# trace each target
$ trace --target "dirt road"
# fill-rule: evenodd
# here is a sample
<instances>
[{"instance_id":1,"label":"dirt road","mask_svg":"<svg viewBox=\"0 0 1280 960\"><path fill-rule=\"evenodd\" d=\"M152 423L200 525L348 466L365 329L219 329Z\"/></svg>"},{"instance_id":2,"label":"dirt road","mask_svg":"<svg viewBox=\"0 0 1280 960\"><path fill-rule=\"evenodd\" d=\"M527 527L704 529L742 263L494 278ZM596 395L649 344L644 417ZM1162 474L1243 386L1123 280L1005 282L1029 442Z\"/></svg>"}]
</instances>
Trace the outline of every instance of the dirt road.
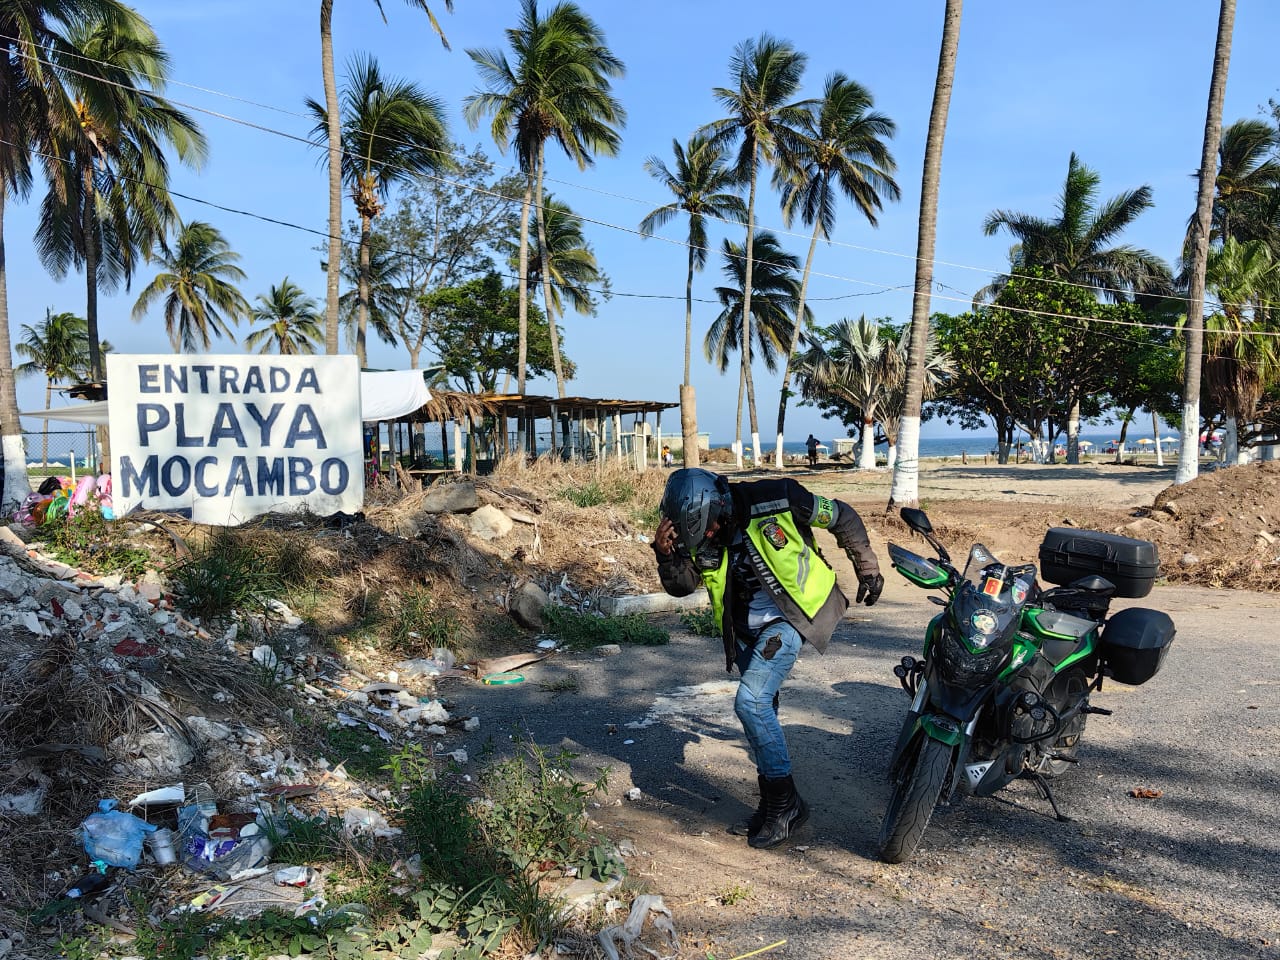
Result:
<instances>
[{"instance_id":1,"label":"dirt road","mask_svg":"<svg viewBox=\"0 0 1280 960\"><path fill-rule=\"evenodd\" d=\"M610 795L597 816L613 839L631 838L639 851L629 866L673 907L686 957L726 959L786 940L765 955L776 960L939 958L1280 958L1280 830L1275 817L1280 786L1280 676L1274 636L1280 596L1162 586L1141 603L1171 612L1179 635L1162 674L1140 689L1110 683L1093 701L1116 715L1090 718L1077 768L1057 784L1057 798L1072 822L1057 823L1029 783L1016 783L996 798L966 802L937 814L917 855L905 865L889 867L875 860L875 839L889 791L883 773L907 700L889 671L901 655L917 651L923 626L934 611L923 594L894 576L879 606L851 613L825 657L806 652L784 690L782 716L794 757L795 775L812 807L812 819L792 844L771 852L754 851L724 830L753 803L754 771L731 708L735 680L723 671L717 642L675 631L670 647L629 649L622 656L562 655L529 670L529 682L512 688L454 684L443 690L458 709L484 718L471 750L527 729L540 743L577 752L584 773L611 766ZM578 689L554 694L542 685L572 677ZM1162 791L1160 799L1136 800L1127 794L1139 786ZM633 784L643 792L639 802L621 799Z\"/></svg>"}]
</instances>

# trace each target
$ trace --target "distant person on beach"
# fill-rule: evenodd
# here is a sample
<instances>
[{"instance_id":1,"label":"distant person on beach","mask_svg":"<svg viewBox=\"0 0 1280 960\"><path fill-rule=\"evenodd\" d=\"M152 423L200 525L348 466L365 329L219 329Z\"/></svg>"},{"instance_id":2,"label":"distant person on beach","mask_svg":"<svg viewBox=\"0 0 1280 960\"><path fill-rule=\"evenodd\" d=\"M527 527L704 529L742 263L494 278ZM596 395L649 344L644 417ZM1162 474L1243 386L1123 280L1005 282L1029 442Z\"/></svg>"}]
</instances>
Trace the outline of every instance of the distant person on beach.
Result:
<instances>
[{"instance_id":1,"label":"distant person on beach","mask_svg":"<svg viewBox=\"0 0 1280 960\"><path fill-rule=\"evenodd\" d=\"M809 463L811 467L816 467L817 463L819 440L811 433L805 442L808 456Z\"/></svg>"},{"instance_id":2,"label":"distant person on beach","mask_svg":"<svg viewBox=\"0 0 1280 960\"><path fill-rule=\"evenodd\" d=\"M729 831L747 837L751 847L770 848L784 842L808 817L808 807L795 788L787 744L778 720L778 694L805 642L822 653L849 606L834 573L816 547L812 527L826 528L851 559L858 582L856 602L874 605L885 584L861 518L849 504L812 494L792 478L731 483L724 477L703 469L684 468L669 475L660 506L661 518L652 543L663 588L672 596L687 596L704 584L721 634L727 671L737 665L741 678L734 703L757 767L760 798L757 811Z\"/></svg>"}]
</instances>

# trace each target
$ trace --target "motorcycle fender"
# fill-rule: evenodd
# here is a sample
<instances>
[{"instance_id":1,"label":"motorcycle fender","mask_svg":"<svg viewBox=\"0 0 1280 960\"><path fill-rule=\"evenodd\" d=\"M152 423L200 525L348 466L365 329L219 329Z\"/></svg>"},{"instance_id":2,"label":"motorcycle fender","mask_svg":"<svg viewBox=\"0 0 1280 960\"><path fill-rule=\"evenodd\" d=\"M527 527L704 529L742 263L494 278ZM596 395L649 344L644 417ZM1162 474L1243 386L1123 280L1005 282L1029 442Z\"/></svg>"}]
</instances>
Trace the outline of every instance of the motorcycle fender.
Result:
<instances>
[{"instance_id":1,"label":"motorcycle fender","mask_svg":"<svg viewBox=\"0 0 1280 960\"><path fill-rule=\"evenodd\" d=\"M962 731L953 720L935 715L927 715L920 718L920 725L928 735L933 739L953 747L959 745L963 737Z\"/></svg>"},{"instance_id":2,"label":"motorcycle fender","mask_svg":"<svg viewBox=\"0 0 1280 960\"><path fill-rule=\"evenodd\" d=\"M890 777L895 779L900 771L903 758L907 751L908 746L912 743L920 727L919 719L921 714L917 711L911 711L907 715L901 728L898 739L894 749L890 766Z\"/></svg>"}]
</instances>

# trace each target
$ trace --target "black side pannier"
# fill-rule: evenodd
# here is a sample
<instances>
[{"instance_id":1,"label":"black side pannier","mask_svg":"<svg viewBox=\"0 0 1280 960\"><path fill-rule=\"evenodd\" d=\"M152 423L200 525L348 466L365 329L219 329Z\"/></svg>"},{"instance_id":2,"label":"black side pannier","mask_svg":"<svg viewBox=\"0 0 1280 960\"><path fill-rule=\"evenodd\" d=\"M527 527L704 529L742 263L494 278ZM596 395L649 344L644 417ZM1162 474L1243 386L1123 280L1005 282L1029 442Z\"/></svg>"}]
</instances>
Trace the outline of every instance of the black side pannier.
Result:
<instances>
[{"instance_id":1,"label":"black side pannier","mask_svg":"<svg viewBox=\"0 0 1280 960\"><path fill-rule=\"evenodd\" d=\"M1116 597L1141 598L1149 594L1159 569L1158 551L1155 543L1101 532L1056 526L1047 532L1039 550L1040 572L1043 579L1052 584L1065 585L1086 576L1096 573L1116 585Z\"/></svg>"},{"instance_id":2,"label":"black side pannier","mask_svg":"<svg viewBox=\"0 0 1280 960\"><path fill-rule=\"evenodd\" d=\"M1132 685L1140 685L1155 676L1168 653L1175 636L1175 627L1171 618L1163 612L1144 608L1129 608L1118 612L1108 620L1101 634L1101 657L1110 674L1119 682Z\"/></svg>"}]
</instances>

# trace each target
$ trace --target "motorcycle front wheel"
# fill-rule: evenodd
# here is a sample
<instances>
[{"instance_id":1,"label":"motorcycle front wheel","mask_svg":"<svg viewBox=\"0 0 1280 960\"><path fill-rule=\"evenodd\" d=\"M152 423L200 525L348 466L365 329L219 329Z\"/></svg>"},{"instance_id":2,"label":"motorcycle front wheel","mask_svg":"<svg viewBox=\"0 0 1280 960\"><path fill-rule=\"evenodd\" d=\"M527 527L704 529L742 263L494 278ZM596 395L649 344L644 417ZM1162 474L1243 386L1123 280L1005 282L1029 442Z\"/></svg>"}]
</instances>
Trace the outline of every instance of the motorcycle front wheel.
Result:
<instances>
[{"instance_id":1,"label":"motorcycle front wheel","mask_svg":"<svg viewBox=\"0 0 1280 960\"><path fill-rule=\"evenodd\" d=\"M901 863L912 855L920 842L934 810L949 770L953 751L952 747L926 736L916 751L914 759L904 766L894 785L879 837L879 851L881 859L889 863Z\"/></svg>"}]
</instances>

